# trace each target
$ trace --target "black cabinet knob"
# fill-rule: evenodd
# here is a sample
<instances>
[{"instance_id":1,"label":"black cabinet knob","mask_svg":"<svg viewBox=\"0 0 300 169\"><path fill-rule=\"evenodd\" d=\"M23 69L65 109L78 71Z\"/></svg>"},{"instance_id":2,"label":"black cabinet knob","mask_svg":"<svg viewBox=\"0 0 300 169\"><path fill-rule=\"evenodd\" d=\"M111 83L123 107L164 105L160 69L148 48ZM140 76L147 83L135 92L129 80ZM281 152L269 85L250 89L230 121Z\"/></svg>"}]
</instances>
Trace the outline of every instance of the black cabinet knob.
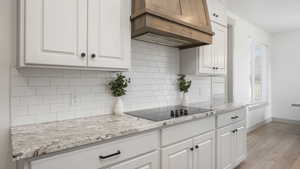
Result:
<instances>
[{"instance_id":1,"label":"black cabinet knob","mask_svg":"<svg viewBox=\"0 0 300 169\"><path fill-rule=\"evenodd\" d=\"M190 148L191 151L195 151L194 150L193 146L192 148Z\"/></svg>"},{"instance_id":2,"label":"black cabinet knob","mask_svg":"<svg viewBox=\"0 0 300 169\"><path fill-rule=\"evenodd\" d=\"M96 58L96 54L92 54L91 57L92 58Z\"/></svg>"},{"instance_id":3,"label":"black cabinet knob","mask_svg":"<svg viewBox=\"0 0 300 169\"><path fill-rule=\"evenodd\" d=\"M200 147L197 145L194 147L197 149Z\"/></svg>"},{"instance_id":4,"label":"black cabinet knob","mask_svg":"<svg viewBox=\"0 0 300 169\"><path fill-rule=\"evenodd\" d=\"M231 132L233 133L237 133L238 131L238 129L236 129Z\"/></svg>"},{"instance_id":5,"label":"black cabinet knob","mask_svg":"<svg viewBox=\"0 0 300 169\"><path fill-rule=\"evenodd\" d=\"M84 53L81 53L81 57L83 58L86 57L86 53L82 52Z\"/></svg>"}]
</instances>

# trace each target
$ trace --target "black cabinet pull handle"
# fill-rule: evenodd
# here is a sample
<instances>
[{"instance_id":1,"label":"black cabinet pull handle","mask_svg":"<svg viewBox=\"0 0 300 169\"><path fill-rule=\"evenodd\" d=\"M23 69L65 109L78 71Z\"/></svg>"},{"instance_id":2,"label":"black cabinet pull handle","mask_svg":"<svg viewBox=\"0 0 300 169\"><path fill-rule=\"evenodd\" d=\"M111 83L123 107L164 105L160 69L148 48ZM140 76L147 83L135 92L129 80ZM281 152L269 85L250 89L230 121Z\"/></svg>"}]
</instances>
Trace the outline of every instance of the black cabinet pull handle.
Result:
<instances>
[{"instance_id":1,"label":"black cabinet pull handle","mask_svg":"<svg viewBox=\"0 0 300 169\"><path fill-rule=\"evenodd\" d=\"M81 57L84 58L86 55L86 53L81 53Z\"/></svg>"},{"instance_id":2,"label":"black cabinet pull handle","mask_svg":"<svg viewBox=\"0 0 300 169\"><path fill-rule=\"evenodd\" d=\"M234 133L238 132L238 130L236 129L231 132Z\"/></svg>"},{"instance_id":3,"label":"black cabinet pull handle","mask_svg":"<svg viewBox=\"0 0 300 169\"><path fill-rule=\"evenodd\" d=\"M96 58L96 54L92 54L91 56L92 58Z\"/></svg>"},{"instance_id":4,"label":"black cabinet pull handle","mask_svg":"<svg viewBox=\"0 0 300 169\"><path fill-rule=\"evenodd\" d=\"M99 156L99 159L103 160L106 159L116 156L120 155L121 153L121 152L119 149L117 152L106 156Z\"/></svg>"},{"instance_id":5,"label":"black cabinet pull handle","mask_svg":"<svg viewBox=\"0 0 300 169\"><path fill-rule=\"evenodd\" d=\"M191 151L194 151L194 148L190 148Z\"/></svg>"},{"instance_id":6,"label":"black cabinet pull handle","mask_svg":"<svg viewBox=\"0 0 300 169\"><path fill-rule=\"evenodd\" d=\"M233 119L233 120L239 118L239 116L234 116L230 118Z\"/></svg>"},{"instance_id":7,"label":"black cabinet pull handle","mask_svg":"<svg viewBox=\"0 0 300 169\"><path fill-rule=\"evenodd\" d=\"M194 147L197 149L200 147L197 145Z\"/></svg>"}]
</instances>

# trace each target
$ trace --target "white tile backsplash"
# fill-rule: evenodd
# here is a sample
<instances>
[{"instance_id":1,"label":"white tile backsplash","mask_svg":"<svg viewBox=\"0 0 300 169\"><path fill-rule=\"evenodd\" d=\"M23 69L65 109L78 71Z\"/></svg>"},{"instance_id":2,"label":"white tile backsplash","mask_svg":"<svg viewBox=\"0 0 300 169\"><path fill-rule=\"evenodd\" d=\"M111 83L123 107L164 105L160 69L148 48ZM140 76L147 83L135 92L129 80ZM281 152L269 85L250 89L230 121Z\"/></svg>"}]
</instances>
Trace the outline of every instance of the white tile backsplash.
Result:
<instances>
[{"instance_id":1,"label":"white tile backsplash","mask_svg":"<svg viewBox=\"0 0 300 169\"><path fill-rule=\"evenodd\" d=\"M18 70L13 65L11 77L12 86L11 99L12 126L19 125L69 119L96 115L107 114L112 112L113 99L106 85L114 75L112 72L94 71L67 70L45 69L24 69ZM123 74L131 77L132 82L128 88L128 93L123 99L126 111L180 104L180 95L177 89L176 81L179 70L179 49L132 40L132 70ZM210 79L206 77L193 77L189 76L193 81L189 94L189 101L194 102L209 101L210 95Z\"/></svg>"}]
</instances>

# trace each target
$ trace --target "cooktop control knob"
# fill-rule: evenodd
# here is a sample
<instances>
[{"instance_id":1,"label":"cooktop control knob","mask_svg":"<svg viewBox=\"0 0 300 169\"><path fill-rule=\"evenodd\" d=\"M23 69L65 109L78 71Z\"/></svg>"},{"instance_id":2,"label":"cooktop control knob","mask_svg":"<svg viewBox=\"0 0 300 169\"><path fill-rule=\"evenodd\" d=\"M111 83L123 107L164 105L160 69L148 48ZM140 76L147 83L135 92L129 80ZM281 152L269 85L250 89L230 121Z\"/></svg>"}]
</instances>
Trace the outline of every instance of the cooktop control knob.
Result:
<instances>
[{"instance_id":1,"label":"cooktop control knob","mask_svg":"<svg viewBox=\"0 0 300 169\"><path fill-rule=\"evenodd\" d=\"M177 110L175 110L175 117L179 117L179 111Z\"/></svg>"},{"instance_id":2,"label":"cooktop control knob","mask_svg":"<svg viewBox=\"0 0 300 169\"><path fill-rule=\"evenodd\" d=\"M183 116L184 114L184 110L182 109L180 109L180 116Z\"/></svg>"},{"instance_id":3,"label":"cooktop control knob","mask_svg":"<svg viewBox=\"0 0 300 169\"><path fill-rule=\"evenodd\" d=\"M184 115L187 116L188 114L188 110L185 109L184 111Z\"/></svg>"},{"instance_id":4,"label":"cooktop control knob","mask_svg":"<svg viewBox=\"0 0 300 169\"><path fill-rule=\"evenodd\" d=\"M175 114L173 110L171 110L170 116L173 117L175 117Z\"/></svg>"}]
</instances>

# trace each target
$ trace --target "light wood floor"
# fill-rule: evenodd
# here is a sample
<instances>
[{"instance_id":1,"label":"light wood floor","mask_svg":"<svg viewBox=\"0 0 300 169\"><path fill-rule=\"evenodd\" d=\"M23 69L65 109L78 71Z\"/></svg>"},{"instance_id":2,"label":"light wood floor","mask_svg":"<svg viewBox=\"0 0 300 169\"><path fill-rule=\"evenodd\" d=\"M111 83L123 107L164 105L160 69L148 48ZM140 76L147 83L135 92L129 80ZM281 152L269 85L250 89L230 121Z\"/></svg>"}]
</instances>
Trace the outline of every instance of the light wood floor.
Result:
<instances>
[{"instance_id":1,"label":"light wood floor","mask_svg":"<svg viewBox=\"0 0 300 169\"><path fill-rule=\"evenodd\" d=\"M247 160L240 165L237 169L300 169L300 125L284 124L285 123L272 122L252 132L248 136L248 155Z\"/></svg>"}]
</instances>

